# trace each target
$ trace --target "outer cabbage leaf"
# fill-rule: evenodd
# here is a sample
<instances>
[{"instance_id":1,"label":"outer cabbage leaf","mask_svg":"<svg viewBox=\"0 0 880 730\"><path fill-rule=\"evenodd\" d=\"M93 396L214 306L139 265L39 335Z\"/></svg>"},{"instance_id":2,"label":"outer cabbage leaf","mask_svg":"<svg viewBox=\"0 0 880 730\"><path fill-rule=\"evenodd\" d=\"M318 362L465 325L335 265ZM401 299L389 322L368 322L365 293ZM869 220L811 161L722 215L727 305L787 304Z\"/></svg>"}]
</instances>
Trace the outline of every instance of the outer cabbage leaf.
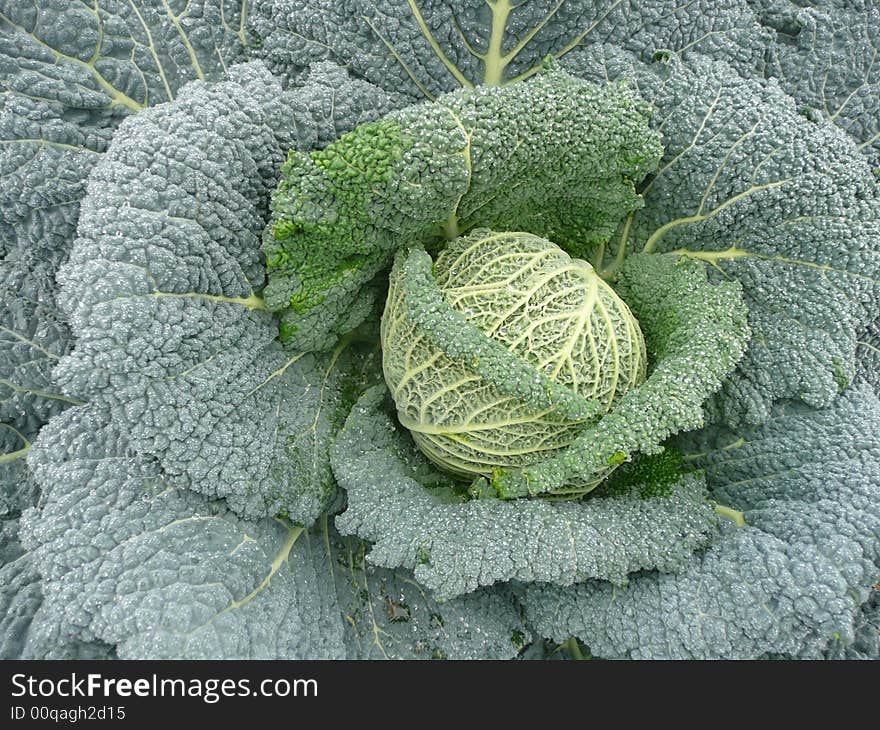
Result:
<instances>
[{"instance_id":1,"label":"outer cabbage leaf","mask_svg":"<svg viewBox=\"0 0 880 730\"><path fill-rule=\"evenodd\" d=\"M746 356L710 406L711 415L732 424L762 422L775 400L796 398L817 407L829 404L855 377L857 338L880 309L880 196L865 158L847 136L831 124L814 122L799 114L795 103L773 82L741 79L728 65L694 57L686 64L673 57L647 66L611 49L596 49L569 60L578 73L599 79L621 73L635 78L640 94L655 107L655 125L662 130L665 150L658 172L641 190L646 204L624 224L613 248L654 252L672 252L704 262L721 278L738 280L742 285L753 336Z\"/></svg>"},{"instance_id":2,"label":"outer cabbage leaf","mask_svg":"<svg viewBox=\"0 0 880 730\"><path fill-rule=\"evenodd\" d=\"M143 111L120 127L111 146L93 172L69 263L59 272L60 300L77 338L76 350L62 359L53 374L69 395L107 406L137 452L155 456L173 483L213 497L226 497L234 510L251 518L282 512L299 523L311 523L333 500L336 493L326 454L329 442L361 387L379 372L369 353L347 341L322 357L286 350L276 341L278 328L256 293L264 279L260 239L283 150L298 143L300 134L308 145L387 108L387 99L361 82L349 82L354 94L343 119L327 109L327 72L332 80L340 81L339 71L323 64L313 82L287 95L260 63L230 68L230 81L213 84L195 83L183 89L174 103Z\"/></svg>"},{"instance_id":3,"label":"outer cabbage leaf","mask_svg":"<svg viewBox=\"0 0 880 730\"><path fill-rule=\"evenodd\" d=\"M839 650L860 645L865 616L861 612L880 576L880 400L864 385L842 394L828 409L817 411L793 402L777 406L764 426L733 432L721 428L707 429L683 440L694 465L703 468L713 496L745 512L746 527L732 528L676 576L651 572L632 577L625 589L598 580L570 588L535 584L524 589L523 600L529 622L540 635L562 640L574 634L597 656L644 658L756 658L768 654L820 659L832 644Z\"/></svg>"},{"instance_id":4,"label":"outer cabbage leaf","mask_svg":"<svg viewBox=\"0 0 880 730\"><path fill-rule=\"evenodd\" d=\"M282 170L282 180L272 200L273 223L265 242L270 281L264 294L268 308L281 313L281 337L300 349L323 349L365 317L372 304L369 282L389 267L396 251L409 244L435 242L443 234L450 239L477 226L502 230L522 230L546 237L575 255L610 237L622 217L642 204L633 186L654 168L661 153L659 136L647 128L648 109L625 84L596 86L553 69L524 84L456 91L427 103L396 111L373 124L362 125L327 148L305 155L294 151Z\"/></svg>"},{"instance_id":5,"label":"outer cabbage leaf","mask_svg":"<svg viewBox=\"0 0 880 730\"><path fill-rule=\"evenodd\" d=\"M486 586L507 581L545 581L568 585L595 576L623 583L628 573L644 568L674 570L684 564L697 547L705 545L713 531L716 517L705 497L703 479L693 475L683 480L667 498L642 499L635 488L620 496L577 502L490 499L462 501L448 478L440 475L396 424L393 408L386 407L387 390L380 386L367 391L353 410L332 451L334 473L348 495L348 509L335 520L342 533L355 533L374 544L366 557L372 564L393 568L401 566L414 570L416 579L442 600Z\"/></svg>"},{"instance_id":6,"label":"outer cabbage leaf","mask_svg":"<svg viewBox=\"0 0 880 730\"><path fill-rule=\"evenodd\" d=\"M0 99L0 247L3 258L0 262L0 454L0 514L15 511L27 479L24 458L41 425L71 403L51 382L51 369L70 346L70 334L64 318L55 306L55 271L66 256L73 236L79 200L84 191L84 180L99 155L85 144L101 145L101 137L81 131L76 123L52 116L62 110L43 109L33 112L35 120L22 113L21 106L38 103L7 92Z\"/></svg>"},{"instance_id":7,"label":"outer cabbage leaf","mask_svg":"<svg viewBox=\"0 0 880 730\"><path fill-rule=\"evenodd\" d=\"M528 638L510 595L484 593L438 606L407 575L365 567L360 543L339 538L325 523L310 531L282 519L242 520L220 502L171 486L154 458L136 455L108 412L93 405L69 410L45 426L28 459L42 490L41 506L26 513L22 531L31 561L43 574L44 605L28 631L23 655L41 654L48 636L67 646L113 645L120 658L262 658L267 659L393 657L510 658Z\"/></svg>"},{"instance_id":8,"label":"outer cabbage leaf","mask_svg":"<svg viewBox=\"0 0 880 730\"><path fill-rule=\"evenodd\" d=\"M619 45L647 60L659 48L691 53L698 52L729 60L748 73L760 67L764 46L773 36L758 24L746 0L714 0L683 5L673 0L496 0L469 0L453 3L437 0L317 0L256 0L247 24L258 40L257 52L278 75L293 80L315 59L330 59L347 66L352 73L388 90L403 90L414 98L430 98L459 87L510 82L534 75L547 56L561 58L582 45L601 43Z\"/></svg>"},{"instance_id":9,"label":"outer cabbage leaf","mask_svg":"<svg viewBox=\"0 0 880 730\"><path fill-rule=\"evenodd\" d=\"M185 2L103 0L99 3L68 2L64 0L0 0L0 256L0 438L2 445L0 460L0 512L10 508L8 495L27 482L23 459L40 426L71 403L51 383L51 369L72 345L68 327L55 302L55 272L70 250L87 178L123 117L147 106L172 99L186 80L218 78L244 52L246 3L212 0Z\"/></svg>"},{"instance_id":10,"label":"outer cabbage leaf","mask_svg":"<svg viewBox=\"0 0 880 730\"><path fill-rule=\"evenodd\" d=\"M137 4L120 0L103 0L96 4L71 3L60 0L34 0L28 3L5 0L0 5L0 27L3 31L2 55L5 87L34 99L80 110L80 119L88 118L87 127L104 127L106 118L174 99L176 92L186 81L217 76L241 56L246 40L247 1L193 0L186 2L162 0L140 0Z\"/></svg>"},{"instance_id":11,"label":"outer cabbage leaf","mask_svg":"<svg viewBox=\"0 0 880 730\"><path fill-rule=\"evenodd\" d=\"M104 0L91 4L61 0L1 0L0 5L0 89L3 93L0 109L0 138L3 142L0 170L0 221L0 242L4 253L16 248L39 248L57 265L69 246L87 176L122 118L152 105L173 99L180 88L190 80L219 78L244 52L246 3L223 0L197 0L187 3L147 0L133 3L122 0Z\"/></svg>"},{"instance_id":12,"label":"outer cabbage leaf","mask_svg":"<svg viewBox=\"0 0 880 730\"><path fill-rule=\"evenodd\" d=\"M77 401L64 395L51 381L51 367L69 347L69 334L64 318L54 308L54 262L43 259L39 251L14 249L0 265L0 389L0 519L18 514L33 503L34 489L26 471L25 459L32 442L40 428L53 415Z\"/></svg>"},{"instance_id":13,"label":"outer cabbage leaf","mask_svg":"<svg viewBox=\"0 0 880 730\"><path fill-rule=\"evenodd\" d=\"M70 242L86 177L123 117L172 98L188 80L217 78L244 53L246 3L215 0L187 2L103 0L92 4L54 0L35 0L27 3L3 0L0 4L0 88L3 92L0 132L4 141L0 177L3 222L9 227L0 229L3 250L39 247L51 254L63 254Z\"/></svg>"},{"instance_id":14,"label":"outer cabbage leaf","mask_svg":"<svg viewBox=\"0 0 880 730\"><path fill-rule=\"evenodd\" d=\"M774 32L775 38L768 48L764 75L778 80L782 89L798 101L804 114L834 123L853 137L876 171L880 175L880 67L876 62L880 49L880 7L871 0L823 0L795 3L778 0L750 0L760 22Z\"/></svg>"}]
</instances>

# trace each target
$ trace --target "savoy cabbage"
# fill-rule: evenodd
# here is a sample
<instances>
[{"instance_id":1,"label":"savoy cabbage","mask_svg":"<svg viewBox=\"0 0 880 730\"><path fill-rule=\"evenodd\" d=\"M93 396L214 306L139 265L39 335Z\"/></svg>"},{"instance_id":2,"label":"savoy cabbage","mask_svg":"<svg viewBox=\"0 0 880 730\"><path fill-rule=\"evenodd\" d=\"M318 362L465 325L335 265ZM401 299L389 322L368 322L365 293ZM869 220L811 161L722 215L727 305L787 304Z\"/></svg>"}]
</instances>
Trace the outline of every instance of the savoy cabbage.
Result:
<instances>
[{"instance_id":1,"label":"savoy cabbage","mask_svg":"<svg viewBox=\"0 0 880 730\"><path fill-rule=\"evenodd\" d=\"M714 0L682 6L671 0L471 0L454 4L429 0L0 1L0 656L35 658L507 658L532 656L531 642L582 643L594 656L668 658L877 658L880 566L880 252L878 7L869 0Z\"/></svg>"}]
</instances>

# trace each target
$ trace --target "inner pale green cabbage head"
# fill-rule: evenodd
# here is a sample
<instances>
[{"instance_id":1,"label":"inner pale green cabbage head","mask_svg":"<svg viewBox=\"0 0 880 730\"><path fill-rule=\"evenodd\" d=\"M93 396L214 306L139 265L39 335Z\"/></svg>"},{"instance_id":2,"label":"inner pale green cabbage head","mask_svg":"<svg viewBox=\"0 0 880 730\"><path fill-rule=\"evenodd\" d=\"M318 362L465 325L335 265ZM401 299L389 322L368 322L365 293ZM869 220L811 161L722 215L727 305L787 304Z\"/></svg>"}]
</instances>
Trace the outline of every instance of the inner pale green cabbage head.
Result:
<instances>
[{"instance_id":1,"label":"inner pale green cabbage head","mask_svg":"<svg viewBox=\"0 0 880 730\"><path fill-rule=\"evenodd\" d=\"M450 305L484 333L546 377L601 405L601 413L609 411L628 390L645 381L646 353L643 333L627 305L586 261L572 258L553 242L528 233L498 233L482 230L451 241L436 259L433 271L437 285ZM494 469L526 466L553 456L570 445L583 428L597 419L571 420L552 410L539 410L501 392L491 381L506 376L501 371L490 380L476 373L468 364L452 359L432 345L429 335L408 318L402 287L393 271L381 331L384 376L396 404L399 420L410 432L422 452L439 467L461 477L491 476Z\"/></svg>"}]
</instances>

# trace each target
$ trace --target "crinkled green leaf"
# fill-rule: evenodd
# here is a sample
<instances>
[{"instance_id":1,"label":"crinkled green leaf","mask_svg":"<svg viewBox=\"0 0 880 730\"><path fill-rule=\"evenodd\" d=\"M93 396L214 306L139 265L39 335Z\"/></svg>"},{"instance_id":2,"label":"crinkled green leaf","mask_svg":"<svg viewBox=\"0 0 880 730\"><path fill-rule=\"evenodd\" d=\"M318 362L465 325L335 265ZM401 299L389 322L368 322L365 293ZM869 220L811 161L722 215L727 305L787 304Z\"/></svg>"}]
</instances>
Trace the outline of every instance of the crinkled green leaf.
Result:
<instances>
[{"instance_id":1,"label":"crinkled green leaf","mask_svg":"<svg viewBox=\"0 0 880 730\"><path fill-rule=\"evenodd\" d=\"M25 457L40 428L50 417L77 401L65 395L51 380L51 369L69 348L69 332L64 318L54 307L54 261L44 259L41 251L14 249L0 265L0 518L16 514L33 503L33 487L26 470Z\"/></svg>"},{"instance_id":2,"label":"crinkled green leaf","mask_svg":"<svg viewBox=\"0 0 880 730\"><path fill-rule=\"evenodd\" d=\"M43 575L44 604L39 622L29 631L28 640L44 650L47 629L63 644L113 645L120 658L262 658L267 659L392 657L509 658L519 651L525 632L510 596L488 593L439 606L405 574L365 567L360 544L340 538L325 523L310 531L282 519L242 520L220 502L170 485L155 460L135 454L107 411L92 406L65 411L43 430L29 460L42 490L40 507L27 512L22 531L31 561ZM27 643L23 654L36 653Z\"/></svg>"},{"instance_id":3,"label":"crinkled green leaf","mask_svg":"<svg viewBox=\"0 0 880 730\"><path fill-rule=\"evenodd\" d=\"M34 554L24 550L18 542L18 518L0 522L0 545L3 551L0 555L0 659L98 659L115 658L112 648L99 642L85 642L71 638L66 631L61 630L55 617L51 615L44 605L41 574Z\"/></svg>"},{"instance_id":4,"label":"crinkled green leaf","mask_svg":"<svg viewBox=\"0 0 880 730\"><path fill-rule=\"evenodd\" d=\"M373 543L367 561L379 566L412 568L418 581L443 600L478 588L508 581L545 581L567 585L595 576L623 583L630 572L646 568L675 570L687 561L693 550L706 544L716 521L711 507L705 498L703 481L695 475L684 479L667 498L641 499L635 489L620 497L573 502L551 502L544 500L479 500L462 502L448 478L441 476L396 424L396 419L382 406L388 392L382 386L368 391L352 412L333 449L333 471L348 495L348 508L335 521L342 533L355 534Z\"/></svg>"},{"instance_id":5,"label":"crinkled green leaf","mask_svg":"<svg viewBox=\"0 0 880 730\"><path fill-rule=\"evenodd\" d=\"M340 126L353 124L369 114L364 84L350 82L362 100L338 111L352 116L342 118L327 110L325 73L340 81L339 71L324 64L311 84L286 95L260 63L231 68L231 81L185 87L173 104L147 110L125 123L91 177L89 193L83 202L76 244L59 277L62 287L60 298L77 338L77 348L60 362L54 375L68 394L106 404L139 453L155 456L174 483L213 497L226 497L234 510L251 517L282 513L299 522L310 523L333 501L336 493L326 454L329 444L360 388L378 377L379 367L360 346L344 344L321 356L285 350L277 341L277 325L257 294L264 278L260 242L269 198L284 151L302 137L314 144ZM374 94L373 109L384 112L388 101Z\"/></svg>"},{"instance_id":6,"label":"crinkled green leaf","mask_svg":"<svg viewBox=\"0 0 880 730\"><path fill-rule=\"evenodd\" d=\"M633 577L624 589L598 580L570 588L534 584L525 589L523 599L528 620L538 634L561 641L577 635L596 656L643 658L756 658L769 654L820 659L831 643L845 647L858 644L863 607L880 575L880 402L870 389L863 385L845 392L826 410L817 411L800 404L786 403L776 408L764 426L734 432L723 429L707 429L681 441L694 465L703 468L713 497L745 513L746 527L731 529L677 575L650 572Z\"/></svg>"},{"instance_id":7,"label":"crinkled green leaf","mask_svg":"<svg viewBox=\"0 0 880 730\"><path fill-rule=\"evenodd\" d=\"M880 7L872 0L824 0L820 2L794 3L781 0L750 0L759 21L774 33L774 40L769 46L763 75L777 80L783 90L795 99L805 115L832 122L855 138L858 147L869 159L876 172L880 175L880 66L876 62L880 49Z\"/></svg>"},{"instance_id":8,"label":"crinkled green leaf","mask_svg":"<svg viewBox=\"0 0 880 730\"><path fill-rule=\"evenodd\" d=\"M625 84L595 86L553 69L524 84L457 91L438 98L436 102L403 108L372 124L362 125L325 149L306 155L293 151L282 170L282 180L272 202L273 222L264 242L270 278L265 295L268 309L281 312L281 337L301 349L323 349L362 320L370 310L369 281L389 267L396 251L407 245L436 242L441 233L452 238L477 226L500 230L521 230L543 235L575 255L610 237L622 217L642 204L633 187L655 166L661 152L658 135L648 131L646 106Z\"/></svg>"},{"instance_id":9,"label":"crinkled green leaf","mask_svg":"<svg viewBox=\"0 0 880 730\"><path fill-rule=\"evenodd\" d=\"M31 443L42 423L71 404L51 382L51 369L72 345L68 327L55 302L55 274L70 250L88 177L122 119L151 105L173 99L182 85L190 80L219 78L244 52L247 3L227 0L196 0L189 2L103 0L93 3L58 0L0 0L0 252L0 423L3 449L0 460L11 460ZM0 462L0 481L4 493L15 491L25 478L22 463Z\"/></svg>"},{"instance_id":10,"label":"crinkled green leaf","mask_svg":"<svg viewBox=\"0 0 880 730\"><path fill-rule=\"evenodd\" d=\"M641 189L646 203L622 228L613 248L623 242L629 251L671 252L704 262L721 279L741 282L753 335L746 356L710 406L712 417L732 423L758 423L766 418L774 401L796 397L817 408L829 404L855 375L857 338L880 308L880 195L866 160L847 135L831 125L808 120L774 82L741 79L728 65L694 57L687 64L673 58L646 66L606 49L572 59L573 68L591 78L623 72L634 77L640 94L655 107L654 123L663 132L664 156L657 174Z\"/></svg>"},{"instance_id":11,"label":"crinkled green leaf","mask_svg":"<svg viewBox=\"0 0 880 730\"><path fill-rule=\"evenodd\" d=\"M16 430L4 424L0 429L0 446L3 450L0 459L0 521L19 515L24 509L33 504L36 497L36 489L27 471L26 457L32 443ZM4 541L0 538L0 550Z\"/></svg>"},{"instance_id":12,"label":"crinkled green leaf","mask_svg":"<svg viewBox=\"0 0 880 730\"><path fill-rule=\"evenodd\" d=\"M52 104L80 110L83 117L89 116L88 127L105 127L107 117L134 111L173 99L178 89L189 80L217 77L240 58L246 41L245 26L248 2L244 0L191 0L187 2L162 0L103 0L94 4L54 0L35 0L25 3L12 0L0 2L0 28L3 32L0 56L5 74L4 87L12 92Z\"/></svg>"},{"instance_id":13,"label":"crinkled green leaf","mask_svg":"<svg viewBox=\"0 0 880 730\"><path fill-rule=\"evenodd\" d=\"M358 539L340 537L333 528L324 527L324 536L330 535L331 553L338 605L343 615L345 656L351 659L509 659L517 655L531 640L531 634L524 626L511 593L506 590L481 590L441 603L406 570L387 570L370 565L366 557L370 547Z\"/></svg>"},{"instance_id":14,"label":"crinkled green leaf","mask_svg":"<svg viewBox=\"0 0 880 730\"><path fill-rule=\"evenodd\" d=\"M0 522L0 567L17 559L24 551L21 547L18 541L19 519L18 515L10 516L6 515Z\"/></svg>"},{"instance_id":15,"label":"crinkled green leaf","mask_svg":"<svg viewBox=\"0 0 880 730\"><path fill-rule=\"evenodd\" d=\"M403 90L414 98L432 98L451 89L487 83L496 84L526 78L537 72L548 55L561 58L580 46L605 43L621 46L648 61L656 50L669 49L686 53L701 53L727 59L749 73L760 66L764 47L772 35L758 24L746 0L704 0L684 5L674 0L497 0L467 0L451 3L441 0L347 0L256 0L247 24L258 40L258 53L280 76L295 80L304 68L318 59L331 59L350 68L353 73L391 91Z\"/></svg>"}]
</instances>

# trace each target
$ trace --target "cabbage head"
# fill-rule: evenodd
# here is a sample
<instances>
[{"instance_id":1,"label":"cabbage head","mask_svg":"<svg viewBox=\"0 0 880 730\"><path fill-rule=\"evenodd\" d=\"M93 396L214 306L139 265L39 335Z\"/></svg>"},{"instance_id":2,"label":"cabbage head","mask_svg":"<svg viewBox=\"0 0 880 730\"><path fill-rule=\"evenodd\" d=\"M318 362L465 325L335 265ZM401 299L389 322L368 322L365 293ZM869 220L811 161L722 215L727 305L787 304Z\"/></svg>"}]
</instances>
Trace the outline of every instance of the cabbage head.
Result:
<instances>
[{"instance_id":1,"label":"cabbage head","mask_svg":"<svg viewBox=\"0 0 880 730\"><path fill-rule=\"evenodd\" d=\"M627 305L587 262L573 257L548 240L528 233L498 233L480 228L468 236L456 238L438 254L431 273L444 304L476 328L461 335L475 337L474 348L480 348L486 338L503 347L496 366L475 370L474 360L481 356L465 350L463 358L450 357L432 337L432 328L423 328L410 316L401 258L392 275L382 326L383 371L400 419L426 457L442 468L461 477L492 476L494 470L529 465L566 449L583 429L619 402L625 393L646 379L646 348L640 326ZM566 399L580 408L575 412L510 391L510 372L520 372L527 381L549 381L567 389ZM614 467L610 465L600 473L566 489L582 493L596 486ZM411 291L416 302L424 301L424 289Z\"/></svg>"}]
</instances>

